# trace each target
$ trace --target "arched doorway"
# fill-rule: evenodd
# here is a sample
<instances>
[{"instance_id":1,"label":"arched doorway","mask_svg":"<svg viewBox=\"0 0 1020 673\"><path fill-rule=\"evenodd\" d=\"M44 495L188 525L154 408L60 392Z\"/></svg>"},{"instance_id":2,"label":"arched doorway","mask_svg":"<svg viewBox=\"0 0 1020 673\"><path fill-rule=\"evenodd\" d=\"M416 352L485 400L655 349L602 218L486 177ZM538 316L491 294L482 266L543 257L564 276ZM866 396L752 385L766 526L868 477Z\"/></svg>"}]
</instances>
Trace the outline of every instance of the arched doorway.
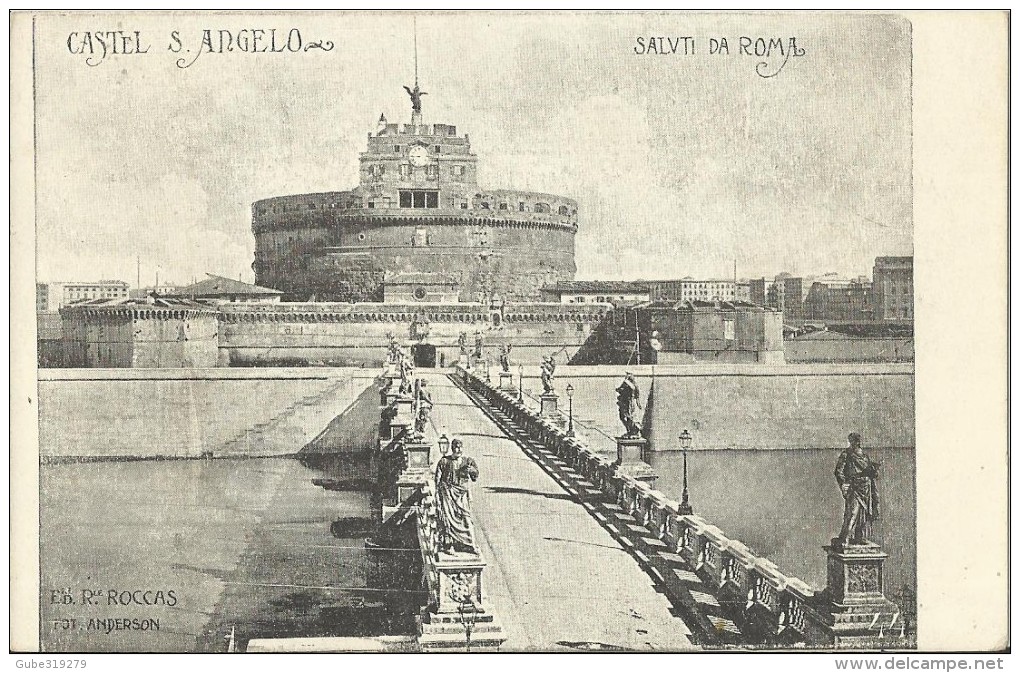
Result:
<instances>
[{"instance_id":1,"label":"arched doorway","mask_svg":"<svg viewBox=\"0 0 1020 673\"><path fill-rule=\"evenodd\" d=\"M435 345L420 343L411 346L411 353L415 367L422 368L436 368L437 351Z\"/></svg>"}]
</instances>

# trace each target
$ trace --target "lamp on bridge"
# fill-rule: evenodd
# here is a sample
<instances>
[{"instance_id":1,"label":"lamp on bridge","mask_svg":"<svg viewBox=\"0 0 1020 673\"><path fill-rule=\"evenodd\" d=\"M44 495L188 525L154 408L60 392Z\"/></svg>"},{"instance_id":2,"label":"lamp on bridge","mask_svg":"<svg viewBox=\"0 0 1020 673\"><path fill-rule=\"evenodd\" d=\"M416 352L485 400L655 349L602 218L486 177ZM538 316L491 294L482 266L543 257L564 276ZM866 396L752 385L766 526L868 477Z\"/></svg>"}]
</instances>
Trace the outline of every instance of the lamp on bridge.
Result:
<instances>
[{"instance_id":1,"label":"lamp on bridge","mask_svg":"<svg viewBox=\"0 0 1020 673\"><path fill-rule=\"evenodd\" d=\"M450 445L450 441L444 432L437 441L441 456L445 456L448 453Z\"/></svg>"},{"instance_id":2,"label":"lamp on bridge","mask_svg":"<svg viewBox=\"0 0 1020 673\"><path fill-rule=\"evenodd\" d=\"M519 380L519 393L518 400L523 403L523 385L524 367L522 363L518 368Z\"/></svg>"},{"instance_id":3,"label":"lamp on bridge","mask_svg":"<svg viewBox=\"0 0 1020 673\"><path fill-rule=\"evenodd\" d=\"M692 437L687 428L685 428L678 437L683 455L683 478L682 499L677 511L681 515L693 515L693 510L689 501L687 458L687 453L692 444Z\"/></svg>"},{"instance_id":4,"label":"lamp on bridge","mask_svg":"<svg viewBox=\"0 0 1020 673\"><path fill-rule=\"evenodd\" d=\"M565 389L568 397L568 423L567 436L572 437L574 436L572 413L572 397L574 390L573 386L569 382Z\"/></svg>"}]
</instances>

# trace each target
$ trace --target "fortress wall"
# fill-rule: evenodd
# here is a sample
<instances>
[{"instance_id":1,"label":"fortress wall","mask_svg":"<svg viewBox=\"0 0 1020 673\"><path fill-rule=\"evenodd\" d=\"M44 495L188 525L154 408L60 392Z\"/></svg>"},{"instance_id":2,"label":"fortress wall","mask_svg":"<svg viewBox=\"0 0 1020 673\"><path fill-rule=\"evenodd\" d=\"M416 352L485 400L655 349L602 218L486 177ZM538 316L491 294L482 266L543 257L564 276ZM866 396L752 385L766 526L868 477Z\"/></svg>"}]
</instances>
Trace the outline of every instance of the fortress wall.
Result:
<instances>
[{"instance_id":1,"label":"fortress wall","mask_svg":"<svg viewBox=\"0 0 1020 673\"><path fill-rule=\"evenodd\" d=\"M133 369L110 370L91 369L87 370L41 370L39 388L40 450L42 457L132 458L161 456L198 457L205 451L223 453L225 445L259 424L268 423L298 403L337 386L337 392L324 401L339 414L375 381L367 371L338 369L264 370L200 369L151 370ZM302 445L274 447L281 453L297 453ZM235 455L244 453L243 447L229 451Z\"/></svg>"},{"instance_id":2,"label":"fortress wall","mask_svg":"<svg viewBox=\"0 0 1020 673\"><path fill-rule=\"evenodd\" d=\"M576 201L552 195L512 191L478 192L474 186L464 186L471 194L460 200L467 208L414 209L389 207L362 208L362 195L355 193L299 195L256 202L253 207L253 230L257 244L254 264L257 284L281 289L292 299L306 299L315 294L319 299L372 301L381 298L381 284L386 273L413 272L455 273L460 276L462 300L471 301L495 293L516 300L537 300L542 286L574 278L574 240L576 228Z\"/></svg>"},{"instance_id":3,"label":"fortress wall","mask_svg":"<svg viewBox=\"0 0 1020 673\"><path fill-rule=\"evenodd\" d=\"M788 364L784 365L704 364L655 367L655 390L646 424L655 450L677 449L677 435L687 427L694 437L693 449L787 449L844 447L849 431L861 432L866 446L877 448L914 447L914 374L912 364ZM559 367L555 375L560 408L567 412L566 384L574 385L574 417L591 446L606 453L615 452L614 437L622 433L614 392L626 370L636 373L647 411L652 367L642 366ZM536 396L542 391L537 368L528 368L525 377L525 390Z\"/></svg>"},{"instance_id":4,"label":"fortress wall","mask_svg":"<svg viewBox=\"0 0 1020 673\"><path fill-rule=\"evenodd\" d=\"M308 322L226 322L220 324L220 348L234 365L267 365L296 361L339 363L372 367L381 365L387 354L388 334L393 333L401 342L409 343L409 328L416 311L426 306L406 306L405 319L400 321ZM427 342L437 347L437 359L450 366L459 358L458 338L461 332L466 332L469 350L473 353L475 331L483 333L483 356L495 362L504 343L513 345L512 359L520 363L539 363L544 356L557 351L558 362L566 362L584 344L594 326L594 319L584 321L585 314L578 314L578 322L526 320L516 317L513 322L507 320L497 327L480 316L488 317L487 313L466 314L463 322L431 322Z\"/></svg>"}]
</instances>

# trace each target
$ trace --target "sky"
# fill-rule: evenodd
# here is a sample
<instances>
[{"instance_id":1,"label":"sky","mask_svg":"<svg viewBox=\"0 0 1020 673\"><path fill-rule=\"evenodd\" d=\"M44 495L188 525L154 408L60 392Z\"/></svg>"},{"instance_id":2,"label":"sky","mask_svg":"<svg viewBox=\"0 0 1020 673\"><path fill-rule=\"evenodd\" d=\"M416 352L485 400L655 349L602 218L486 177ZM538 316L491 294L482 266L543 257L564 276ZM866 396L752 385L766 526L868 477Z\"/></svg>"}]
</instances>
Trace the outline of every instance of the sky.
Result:
<instances>
[{"instance_id":1,"label":"sky","mask_svg":"<svg viewBox=\"0 0 1020 673\"><path fill-rule=\"evenodd\" d=\"M119 279L135 284L138 259L143 284L166 281L185 283L211 273L252 281L251 202L272 196L353 188L357 183L357 159L381 112L392 122L409 122L409 102L402 86L413 83L415 18L425 122L454 124L470 137L483 187L525 189L566 195L580 202L576 257L579 279L731 277L735 260L739 277L774 277L776 273L870 275L875 256L912 254L910 23L900 17L856 14L732 14L393 13L224 15L101 13L41 16L36 27L37 276L40 281ZM276 28L279 43L294 27L303 43L328 39L335 47L288 53L205 53L200 50L204 30L231 30ZM148 54L110 55L90 67L79 52L84 31L139 31ZM782 40L794 38L802 56L740 54L740 37ZM638 54L653 36L694 38L693 54ZM709 54L709 39L727 38L729 54Z\"/></svg>"}]
</instances>

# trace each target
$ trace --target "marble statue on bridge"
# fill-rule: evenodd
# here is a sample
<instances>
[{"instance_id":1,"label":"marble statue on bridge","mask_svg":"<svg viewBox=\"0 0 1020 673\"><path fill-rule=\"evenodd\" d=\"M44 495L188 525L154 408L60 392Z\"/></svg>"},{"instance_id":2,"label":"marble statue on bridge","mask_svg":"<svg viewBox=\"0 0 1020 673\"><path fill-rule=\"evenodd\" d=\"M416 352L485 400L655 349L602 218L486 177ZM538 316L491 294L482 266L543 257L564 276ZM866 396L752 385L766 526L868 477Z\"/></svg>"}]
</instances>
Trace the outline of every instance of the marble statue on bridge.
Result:
<instances>
[{"instance_id":1,"label":"marble statue on bridge","mask_svg":"<svg viewBox=\"0 0 1020 673\"><path fill-rule=\"evenodd\" d=\"M400 368L401 381L399 387L398 394L402 396L410 396L412 393L413 364L409 356L405 353L401 353Z\"/></svg>"},{"instance_id":2,"label":"marble statue on bridge","mask_svg":"<svg viewBox=\"0 0 1020 673\"><path fill-rule=\"evenodd\" d=\"M417 382L417 389L415 393L415 406L414 435L417 440L423 438L434 406L431 396L427 388L427 382L420 379Z\"/></svg>"},{"instance_id":3,"label":"marble statue on bridge","mask_svg":"<svg viewBox=\"0 0 1020 673\"><path fill-rule=\"evenodd\" d=\"M438 462L435 475L440 547L446 553L477 553L474 538L474 532L468 483L472 481L477 481L479 474L477 463L471 458L462 455L463 443L461 439L454 439L451 444L450 453L442 457Z\"/></svg>"},{"instance_id":4,"label":"marble statue on bridge","mask_svg":"<svg viewBox=\"0 0 1020 673\"><path fill-rule=\"evenodd\" d=\"M865 454L861 445L861 436L857 433L850 433L848 437L849 446L839 456L835 469L835 476L844 499L844 514L842 528L838 537L841 544L861 545L870 543L872 523L879 518L879 503L877 485L877 473L879 464L873 461Z\"/></svg>"},{"instance_id":5,"label":"marble statue on bridge","mask_svg":"<svg viewBox=\"0 0 1020 673\"><path fill-rule=\"evenodd\" d=\"M400 346L395 336L391 333L387 333L388 343L388 362L395 364L399 362L401 354L400 350Z\"/></svg>"},{"instance_id":6,"label":"marble statue on bridge","mask_svg":"<svg viewBox=\"0 0 1020 673\"><path fill-rule=\"evenodd\" d=\"M552 394L554 390L553 380L556 366L554 356L550 355L544 357L541 367L541 379L544 394Z\"/></svg>"},{"instance_id":7,"label":"marble statue on bridge","mask_svg":"<svg viewBox=\"0 0 1020 673\"><path fill-rule=\"evenodd\" d=\"M461 331L459 335L457 344L459 348L459 352L461 356L465 356L468 354L467 337L466 332Z\"/></svg>"},{"instance_id":8,"label":"marble statue on bridge","mask_svg":"<svg viewBox=\"0 0 1020 673\"><path fill-rule=\"evenodd\" d=\"M641 434L641 425L636 419L637 411L641 410L640 393L635 377L632 373L627 372L623 381L616 389L618 400L619 417L625 428L624 438L639 438Z\"/></svg>"},{"instance_id":9,"label":"marble statue on bridge","mask_svg":"<svg viewBox=\"0 0 1020 673\"><path fill-rule=\"evenodd\" d=\"M482 335L480 331L476 331L474 338L474 357L478 359L482 358L483 352L483 339Z\"/></svg>"},{"instance_id":10,"label":"marble statue on bridge","mask_svg":"<svg viewBox=\"0 0 1020 673\"><path fill-rule=\"evenodd\" d=\"M503 372L510 372L511 366L510 355L512 348L512 344L505 344L501 347L500 360L500 365Z\"/></svg>"}]
</instances>

